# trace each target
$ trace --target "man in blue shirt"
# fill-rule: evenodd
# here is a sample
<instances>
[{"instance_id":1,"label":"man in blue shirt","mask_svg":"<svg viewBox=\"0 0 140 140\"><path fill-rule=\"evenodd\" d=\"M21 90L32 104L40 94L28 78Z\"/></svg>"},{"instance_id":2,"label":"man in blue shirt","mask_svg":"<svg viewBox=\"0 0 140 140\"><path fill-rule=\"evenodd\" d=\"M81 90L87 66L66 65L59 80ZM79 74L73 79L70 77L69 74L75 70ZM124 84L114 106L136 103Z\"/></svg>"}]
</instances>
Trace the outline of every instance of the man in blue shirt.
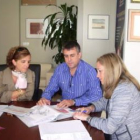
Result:
<instances>
[{"instance_id":1,"label":"man in blue shirt","mask_svg":"<svg viewBox=\"0 0 140 140\"><path fill-rule=\"evenodd\" d=\"M77 105L75 106L87 105L92 102L95 101L99 100L102 96L102 91L101 89L99 80L96 75L97 75L96 70L91 66L82 60L81 59L81 51L80 46L77 42L73 41L69 41L63 48L63 51L65 62L61 64L56 68L54 73L48 85L42 95L42 98L38 101L37 105L43 105L45 104L50 105L51 101L51 98L54 94L56 92L61 88L62 92L62 101L56 105L61 108L70 106Z\"/></svg>"}]
</instances>

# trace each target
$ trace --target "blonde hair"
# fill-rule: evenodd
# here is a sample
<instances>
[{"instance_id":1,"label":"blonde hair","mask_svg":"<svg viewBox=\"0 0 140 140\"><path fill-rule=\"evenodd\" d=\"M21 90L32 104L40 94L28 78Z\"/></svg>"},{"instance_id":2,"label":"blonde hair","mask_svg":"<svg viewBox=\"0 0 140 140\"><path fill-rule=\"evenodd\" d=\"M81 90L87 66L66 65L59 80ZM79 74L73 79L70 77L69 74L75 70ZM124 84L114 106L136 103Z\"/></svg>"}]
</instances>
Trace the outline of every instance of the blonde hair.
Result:
<instances>
[{"instance_id":1,"label":"blonde hair","mask_svg":"<svg viewBox=\"0 0 140 140\"><path fill-rule=\"evenodd\" d=\"M104 66L104 74L105 72L104 79L104 83L103 88L105 92L104 97L105 95L105 98L109 99L111 96L115 88L118 84L121 80L121 82L126 81L130 81L136 86L139 91L140 91L140 86L137 80L130 74L122 60L117 54L113 53L109 53L107 54L106 54L98 58L97 61L98 62L102 65Z\"/></svg>"}]
</instances>

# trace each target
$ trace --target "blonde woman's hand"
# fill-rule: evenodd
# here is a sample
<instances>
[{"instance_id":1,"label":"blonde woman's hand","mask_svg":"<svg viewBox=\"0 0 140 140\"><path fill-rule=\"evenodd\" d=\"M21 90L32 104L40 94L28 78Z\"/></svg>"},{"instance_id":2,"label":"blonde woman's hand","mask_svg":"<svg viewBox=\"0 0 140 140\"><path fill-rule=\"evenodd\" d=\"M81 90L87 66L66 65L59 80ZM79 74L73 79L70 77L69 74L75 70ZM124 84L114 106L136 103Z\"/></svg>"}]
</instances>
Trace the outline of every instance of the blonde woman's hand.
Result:
<instances>
[{"instance_id":1,"label":"blonde woman's hand","mask_svg":"<svg viewBox=\"0 0 140 140\"><path fill-rule=\"evenodd\" d=\"M86 121L89 116L90 115L80 112L75 112L73 116L74 119L78 119L84 121Z\"/></svg>"},{"instance_id":2,"label":"blonde woman's hand","mask_svg":"<svg viewBox=\"0 0 140 140\"><path fill-rule=\"evenodd\" d=\"M94 112L95 108L92 104L91 106L79 108L75 111L78 112L82 112L86 114L91 114L89 113Z\"/></svg>"}]
</instances>

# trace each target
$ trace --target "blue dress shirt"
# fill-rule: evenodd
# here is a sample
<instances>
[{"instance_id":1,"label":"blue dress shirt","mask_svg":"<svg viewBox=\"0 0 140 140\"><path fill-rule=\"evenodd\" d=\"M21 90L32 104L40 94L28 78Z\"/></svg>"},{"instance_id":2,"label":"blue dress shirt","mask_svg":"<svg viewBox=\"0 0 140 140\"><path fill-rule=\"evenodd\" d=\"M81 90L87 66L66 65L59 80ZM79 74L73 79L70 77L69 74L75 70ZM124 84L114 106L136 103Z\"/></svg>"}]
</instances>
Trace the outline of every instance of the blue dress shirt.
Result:
<instances>
[{"instance_id":1,"label":"blue dress shirt","mask_svg":"<svg viewBox=\"0 0 140 140\"><path fill-rule=\"evenodd\" d=\"M62 92L62 100L65 99L74 99L75 101L75 105L78 106L83 105L87 105L92 102L95 101L99 100L102 96L102 91L100 86L100 82L97 76L96 70L90 65L82 60L80 60L79 65L78 63L77 69L74 75L72 76L71 76L69 68L65 62L61 64L56 68L54 73L48 85L44 91L42 97L47 98L45 99L51 100L51 98L54 94L56 92L61 88Z\"/></svg>"}]
</instances>

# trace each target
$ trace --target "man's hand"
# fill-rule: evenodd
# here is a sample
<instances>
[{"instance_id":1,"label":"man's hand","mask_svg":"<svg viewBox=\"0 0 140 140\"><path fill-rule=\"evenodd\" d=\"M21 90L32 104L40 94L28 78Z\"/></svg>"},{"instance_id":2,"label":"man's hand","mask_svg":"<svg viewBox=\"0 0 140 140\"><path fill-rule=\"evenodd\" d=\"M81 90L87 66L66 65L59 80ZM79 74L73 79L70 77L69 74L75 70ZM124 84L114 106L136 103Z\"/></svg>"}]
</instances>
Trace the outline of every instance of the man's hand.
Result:
<instances>
[{"instance_id":1,"label":"man's hand","mask_svg":"<svg viewBox=\"0 0 140 140\"><path fill-rule=\"evenodd\" d=\"M46 99L46 98L41 98L37 103L37 105L50 105L51 102L49 102L51 101Z\"/></svg>"},{"instance_id":2,"label":"man's hand","mask_svg":"<svg viewBox=\"0 0 140 140\"><path fill-rule=\"evenodd\" d=\"M64 100L62 101L56 105L60 108L63 108L71 106L73 106L75 102L73 101L75 100Z\"/></svg>"}]
</instances>

